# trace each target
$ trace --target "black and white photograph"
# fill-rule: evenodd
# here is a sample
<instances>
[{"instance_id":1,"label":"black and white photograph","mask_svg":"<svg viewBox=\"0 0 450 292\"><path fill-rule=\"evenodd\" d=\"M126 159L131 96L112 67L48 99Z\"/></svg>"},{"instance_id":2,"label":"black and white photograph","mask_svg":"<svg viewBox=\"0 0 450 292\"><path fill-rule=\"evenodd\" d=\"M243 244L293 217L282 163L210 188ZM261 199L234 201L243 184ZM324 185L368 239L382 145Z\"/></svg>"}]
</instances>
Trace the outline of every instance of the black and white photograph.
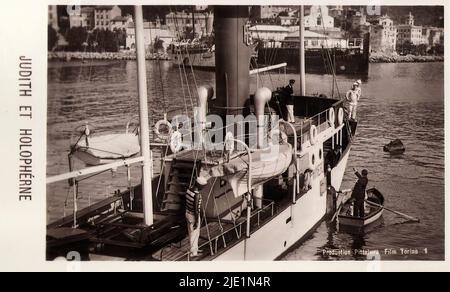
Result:
<instances>
[{"instance_id":1,"label":"black and white photograph","mask_svg":"<svg viewBox=\"0 0 450 292\"><path fill-rule=\"evenodd\" d=\"M163 6L89 5L48 5L48 30L46 210L46 262L71 256L83 261L362 261L445 261L444 146L444 6L268 5L185 5Z\"/></svg>"}]
</instances>

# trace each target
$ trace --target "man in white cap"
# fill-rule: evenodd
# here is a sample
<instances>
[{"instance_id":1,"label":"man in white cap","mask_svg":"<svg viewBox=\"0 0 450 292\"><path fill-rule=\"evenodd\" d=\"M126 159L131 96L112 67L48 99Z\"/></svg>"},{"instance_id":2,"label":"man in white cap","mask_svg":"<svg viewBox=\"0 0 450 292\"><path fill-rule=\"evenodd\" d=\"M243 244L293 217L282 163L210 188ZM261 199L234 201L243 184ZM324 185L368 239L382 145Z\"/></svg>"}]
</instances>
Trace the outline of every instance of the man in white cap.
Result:
<instances>
[{"instance_id":1,"label":"man in white cap","mask_svg":"<svg viewBox=\"0 0 450 292\"><path fill-rule=\"evenodd\" d=\"M348 109L349 113L348 118L351 119L356 120L356 114L357 104L360 96L359 94L358 87L358 83L356 82L352 85L351 90L349 90L346 94L346 99L349 105Z\"/></svg>"},{"instance_id":2,"label":"man in white cap","mask_svg":"<svg viewBox=\"0 0 450 292\"><path fill-rule=\"evenodd\" d=\"M206 179L200 175L197 179L194 187L187 190L186 195L186 217L189 236L190 246L190 257L197 257L199 252L198 244L200 233L201 221L201 217L202 197L200 191L207 183Z\"/></svg>"},{"instance_id":3,"label":"man in white cap","mask_svg":"<svg viewBox=\"0 0 450 292\"><path fill-rule=\"evenodd\" d=\"M359 100L360 99L362 94L362 90L361 85L362 85L362 81L360 79L355 82L358 84L357 91L358 89L358 102Z\"/></svg>"}]
</instances>

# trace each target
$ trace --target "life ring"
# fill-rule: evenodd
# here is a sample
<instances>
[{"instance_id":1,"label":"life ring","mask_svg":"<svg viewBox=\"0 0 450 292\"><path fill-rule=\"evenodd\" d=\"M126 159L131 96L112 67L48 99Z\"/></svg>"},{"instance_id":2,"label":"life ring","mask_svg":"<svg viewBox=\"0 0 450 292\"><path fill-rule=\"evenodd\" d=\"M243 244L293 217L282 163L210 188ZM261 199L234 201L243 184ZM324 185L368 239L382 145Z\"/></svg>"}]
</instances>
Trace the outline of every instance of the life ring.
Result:
<instances>
[{"instance_id":1,"label":"life ring","mask_svg":"<svg viewBox=\"0 0 450 292\"><path fill-rule=\"evenodd\" d=\"M178 131L174 131L176 132L173 132L170 138L170 148L173 153L175 153L179 152L182 148L182 134Z\"/></svg>"},{"instance_id":2,"label":"life ring","mask_svg":"<svg viewBox=\"0 0 450 292\"><path fill-rule=\"evenodd\" d=\"M339 126L343 124L344 120L344 112L343 108L339 108L338 115L338 122Z\"/></svg>"},{"instance_id":3,"label":"life ring","mask_svg":"<svg viewBox=\"0 0 450 292\"><path fill-rule=\"evenodd\" d=\"M312 125L310 128L309 135L311 145L314 145L316 143L317 137L317 130L316 126Z\"/></svg>"},{"instance_id":4,"label":"life ring","mask_svg":"<svg viewBox=\"0 0 450 292\"><path fill-rule=\"evenodd\" d=\"M155 133L160 139L165 140L169 139L171 137L172 133L172 126L170 122L164 119L165 120L159 120L155 125ZM167 134L163 134L160 130L161 126L166 126L169 130Z\"/></svg>"},{"instance_id":5,"label":"life ring","mask_svg":"<svg viewBox=\"0 0 450 292\"><path fill-rule=\"evenodd\" d=\"M334 108L330 108L328 118L329 118L329 122L332 127L335 125L335 113Z\"/></svg>"}]
</instances>

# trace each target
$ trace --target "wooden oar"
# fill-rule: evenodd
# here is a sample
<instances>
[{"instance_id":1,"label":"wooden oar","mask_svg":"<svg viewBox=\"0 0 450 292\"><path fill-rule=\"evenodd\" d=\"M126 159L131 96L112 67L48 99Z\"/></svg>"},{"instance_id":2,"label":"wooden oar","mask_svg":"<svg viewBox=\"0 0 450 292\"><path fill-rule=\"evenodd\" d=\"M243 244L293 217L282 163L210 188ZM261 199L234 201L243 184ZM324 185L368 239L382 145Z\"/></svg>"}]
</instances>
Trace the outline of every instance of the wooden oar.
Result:
<instances>
[{"instance_id":1,"label":"wooden oar","mask_svg":"<svg viewBox=\"0 0 450 292\"><path fill-rule=\"evenodd\" d=\"M338 214L339 214L341 209L344 205L345 204L341 204L340 206L333 216L330 222L332 223L336 219Z\"/></svg>"},{"instance_id":2,"label":"wooden oar","mask_svg":"<svg viewBox=\"0 0 450 292\"><path fill-rule=\"evenodd\" d=\"M385 207L376 203L366 200L366 201L368 204L382 208L393 213L403 217L411 221L419 223L420 221L420 219L412 217L408 215L402 213Z\"/></svg>"},{"instance_id":3,"label":"wooden oar","mask_svg":"<svg viewBox=\"0 0 450 292\"><path fill-rule=\"evenodd\" d=\"M334 222L334 221L339 213L340 213L340 211L344 205L344 203L342 202L337 210L333 216L330 222ZM338 195L336 199L336 200L338 199L340 195L345 194L350 191L352 190L344 190L339 192L338 191Z\"/></svg>"}]
</instances>

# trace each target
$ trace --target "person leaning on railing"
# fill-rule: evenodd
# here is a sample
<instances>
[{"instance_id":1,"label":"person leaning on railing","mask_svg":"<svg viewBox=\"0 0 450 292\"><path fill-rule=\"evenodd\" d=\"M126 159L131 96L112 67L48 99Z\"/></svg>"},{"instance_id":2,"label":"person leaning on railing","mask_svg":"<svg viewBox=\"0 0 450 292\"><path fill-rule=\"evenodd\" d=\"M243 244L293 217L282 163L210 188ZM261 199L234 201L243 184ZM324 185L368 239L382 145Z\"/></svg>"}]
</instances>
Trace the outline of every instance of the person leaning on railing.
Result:
<instances>
[{"instance_id":1,"label":"person leaning on railing","mask_svg":"<svg viewBox=\"0 0 450 292\"><path fill-rule=\"evenodd\" d=\"M356 83L353 83L351 88L346 94L346 100L348 103L348 119L356 120L356 116L357 106L359 100L360 94L360 90L358 90L358 88L359 84L355 82Z\"/></svg>"}]
</instances>

